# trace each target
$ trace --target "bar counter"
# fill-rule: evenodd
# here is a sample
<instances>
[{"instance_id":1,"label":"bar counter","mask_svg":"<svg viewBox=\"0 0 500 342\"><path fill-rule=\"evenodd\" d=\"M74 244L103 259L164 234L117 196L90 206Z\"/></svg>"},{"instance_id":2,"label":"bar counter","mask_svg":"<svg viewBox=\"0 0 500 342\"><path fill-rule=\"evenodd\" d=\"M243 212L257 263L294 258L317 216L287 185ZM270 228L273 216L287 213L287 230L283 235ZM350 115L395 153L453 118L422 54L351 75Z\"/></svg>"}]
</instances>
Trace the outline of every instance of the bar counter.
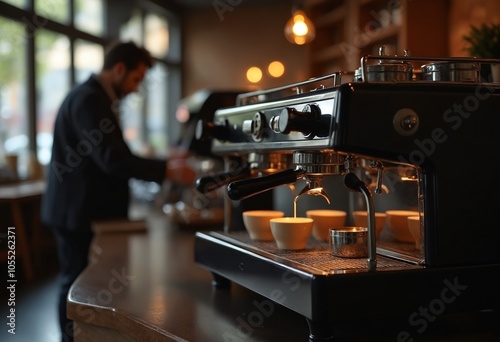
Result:
<instances>
[{"instance_id":1,"label":"bar counter","mask_svg":"<svg viewBox=\"0 0 500 342\"><path fill-rule=\"evenodd\" d=\"M90 264L73 285L68 296L68 317L75 321L75 341L191 341L195 342L244 341L308 341L309 330L305 318L234 283L229 289L214 289L211 274L194 263L194 229L181 228L171 223L164 215L152 213L146 221L146 229L127 229L96 234L90 253ZM411 341L411 336L416 341L500 341L500 329L496 326L500 316L495 312L481 312L477 313L441 315L437 320L429 323L425 331L419 332L407 322L409 317L339 322L334 341ZM402 331L411 332L410 337L403 338Z\"/></svg>"}]
</instances>

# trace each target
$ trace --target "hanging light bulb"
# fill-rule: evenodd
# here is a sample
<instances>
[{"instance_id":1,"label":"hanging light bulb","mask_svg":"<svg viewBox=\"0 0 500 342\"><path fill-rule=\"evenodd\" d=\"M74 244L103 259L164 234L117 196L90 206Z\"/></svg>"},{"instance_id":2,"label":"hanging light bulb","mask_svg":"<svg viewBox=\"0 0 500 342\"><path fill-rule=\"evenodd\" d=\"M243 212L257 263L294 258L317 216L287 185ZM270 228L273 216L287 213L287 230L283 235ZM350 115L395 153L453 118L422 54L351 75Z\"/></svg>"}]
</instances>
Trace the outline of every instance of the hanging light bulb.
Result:
<instances>
[{"instance_id":1,"label":"hanging light bulb","mask_svg":"<svg viewBox=\"0 0 500 342\"><path fill-rule=\"evenodd\" d=\"M315 37L315 28L313 24L302 9L299 8L292 11L292 16L285 26L284 31L285 36L287 40L294 44L301 45L311 42Z\"/></svg>"}]
</instances>

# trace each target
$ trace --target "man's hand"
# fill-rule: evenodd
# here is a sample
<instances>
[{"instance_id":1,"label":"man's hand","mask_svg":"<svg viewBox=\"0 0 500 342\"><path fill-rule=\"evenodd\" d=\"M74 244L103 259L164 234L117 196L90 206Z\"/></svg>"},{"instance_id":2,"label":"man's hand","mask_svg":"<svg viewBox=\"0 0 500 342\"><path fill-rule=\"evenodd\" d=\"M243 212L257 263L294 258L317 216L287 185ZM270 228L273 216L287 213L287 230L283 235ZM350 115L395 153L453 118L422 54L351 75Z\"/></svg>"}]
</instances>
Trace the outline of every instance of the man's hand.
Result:
<instances>
[{"instance_id":1,"label":"man's hand","mask_svg":"<svg viewBox=\"0 0 500 342\"><path fill-rule=\"evenodd\" d=\"M166 179L174 183L177 183L183 185L193 185L196 179L196 174L195 165L193 165L194 160L190 159L185 156L176 155L171 157L167 162L166 173Z\"/></svg>"}]
</instances>

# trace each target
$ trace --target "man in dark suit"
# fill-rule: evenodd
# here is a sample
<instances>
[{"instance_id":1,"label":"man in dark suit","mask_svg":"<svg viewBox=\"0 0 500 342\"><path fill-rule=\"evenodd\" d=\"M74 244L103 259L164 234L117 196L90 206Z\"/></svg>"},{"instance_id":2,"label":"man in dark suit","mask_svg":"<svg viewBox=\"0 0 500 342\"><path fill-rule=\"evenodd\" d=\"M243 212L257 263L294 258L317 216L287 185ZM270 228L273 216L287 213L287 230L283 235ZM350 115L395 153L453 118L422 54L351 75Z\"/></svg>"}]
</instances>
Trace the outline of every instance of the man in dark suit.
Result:
<instances>
[{"instance_id":1,"label":"man in dark suit","mask_svg":"<svg viewBox=\"0 0 500 342\"><path fill-rule=\"evenodd\" d=\"M129 179L134 178L161 183L165 179L177 183L190 184L194 181L195 173L182 158L165 160L145 159L132 154L124 140L117 115L120 100L129 93L136 92L148 69L152 67L153 61L148 51L131 43L116 43L106 53L103 67L99 74L93 75L85 82L72 89L61 105L55 122L52 158L47 171L47 189L42 200L41 214L43 223L52 229L57 242L61 271L61 284L59 302L59 317L63 341L73 341L73 323L66 318L66 299L71 284L86 266L92 236L91 223L98 220L127 218L129 202Z\"/></svg>"}]
</instances>

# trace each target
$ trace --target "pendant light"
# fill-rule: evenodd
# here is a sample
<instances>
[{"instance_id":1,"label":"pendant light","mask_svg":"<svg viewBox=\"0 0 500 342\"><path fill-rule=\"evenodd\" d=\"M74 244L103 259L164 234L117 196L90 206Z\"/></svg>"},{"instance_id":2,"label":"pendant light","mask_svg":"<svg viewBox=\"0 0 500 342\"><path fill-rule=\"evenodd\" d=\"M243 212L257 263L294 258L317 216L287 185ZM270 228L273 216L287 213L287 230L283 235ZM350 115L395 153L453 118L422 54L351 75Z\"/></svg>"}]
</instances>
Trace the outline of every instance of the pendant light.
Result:
<instances>
[{"instance_id":1,"label":"pendant light","mask_svg":"<svg viewBox=\"0 0 500 342\"><path fill-rule=\"evenodd\" d=\"M307 44L312 41L315 37L316 32L313 24L304 11L301 6L294 6L291 17L286 24L284 29L284 33L287 40L294 44L301 45Z\"/></svg>"}]
</instances>

